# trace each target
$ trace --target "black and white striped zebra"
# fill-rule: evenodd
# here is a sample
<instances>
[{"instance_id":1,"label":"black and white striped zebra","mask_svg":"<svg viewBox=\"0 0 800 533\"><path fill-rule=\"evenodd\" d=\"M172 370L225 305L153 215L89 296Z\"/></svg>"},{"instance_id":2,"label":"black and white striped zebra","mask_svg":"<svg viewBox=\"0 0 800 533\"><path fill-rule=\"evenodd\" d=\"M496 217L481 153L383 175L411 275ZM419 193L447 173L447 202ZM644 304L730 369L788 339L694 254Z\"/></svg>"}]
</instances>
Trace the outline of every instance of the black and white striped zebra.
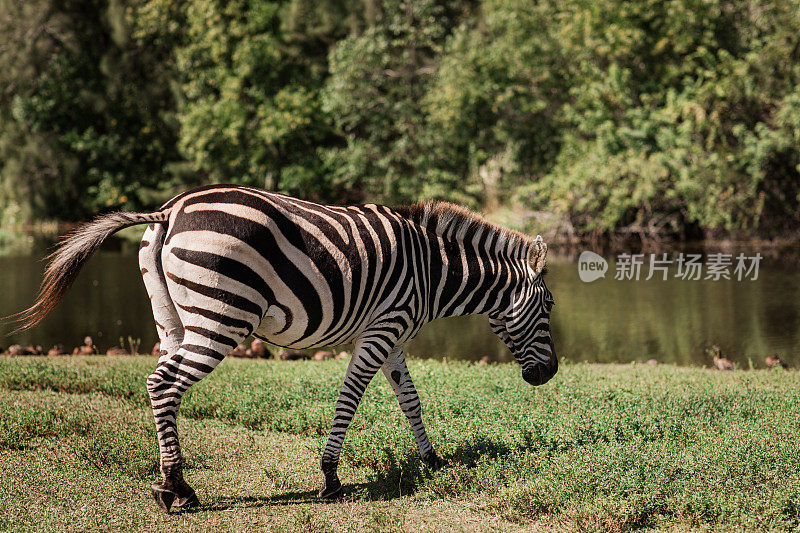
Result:
<instances>
[{"instance_id":1,"label":"black and white striped zebra","mask_svg":"<svg viewBox=\"0 0 800 533\"><path fill-rule=\"evenodd\" d=\"M153 485L153 495L164 510L197 504L195 493L183 479L175 417L185 390L211 372L228 352L250 334L281 346L300 349L354 342L354 353L346 372L331 430L320 462L324 480L319 497L336 497L342 493L337 468L342 441L366 387L378 370L382 369L410 423L422 460L435 467L443 464L428 439L421 417L421 406L401 348L426 323L440 317L483 313L489 316L491 328L506 343L521 366L524 379L535 386L547 382L558 369L548 321L553 299L543 280L547 246L541 240L495 226L460 206L435 202L396 208L375 205L329 207L254 188L220 185L196 189L178 196L153 213L115 213L102 216L65 238L52 256L36 303L22 315L23 328L37 324L60 300L87 259L105 238L123 227L149 223L141 244L139 262L161 342L161 354L156 369L146 380L158 434L163 482Z\"/></svg>"}]
</instances>

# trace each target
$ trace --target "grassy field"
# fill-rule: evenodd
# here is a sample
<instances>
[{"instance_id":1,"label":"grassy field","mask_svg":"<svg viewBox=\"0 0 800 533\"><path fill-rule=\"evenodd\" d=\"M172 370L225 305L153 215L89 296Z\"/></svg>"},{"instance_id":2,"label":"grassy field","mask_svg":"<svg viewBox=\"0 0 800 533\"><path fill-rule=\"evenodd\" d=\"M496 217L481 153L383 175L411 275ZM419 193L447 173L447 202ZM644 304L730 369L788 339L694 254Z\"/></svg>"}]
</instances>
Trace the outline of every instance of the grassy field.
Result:
<instances>
[{"instance_id":1,"label":"grassy field","mask_svg":"<svg viewBox=\"0 0 800 533\"><path fill-rule=\"evenodd\" d=\"M434 446L452 465L434 473L417 459L411 433L382 375L371 384L345 442L340 469L346 497L338 503L317 502L313 497L321 481L317 465L346 363L338 360L323 363L227 360L185 397L179 424L187 463L186 475L204 505L192 511L168 516L158 510L149 493L149 484L156 480L157 446L143 381L155 362L146 357L0 358L0 530L172 529L189 530L262 528L287 531L528 530L733 529L786 530L800 527L800 374L793 371L743 371L730 373L666 366L564 364L552 382L535 389L522 382L517 365L488 366L411 360L409 365L423 400L425 420Z\"/></svg>"}]
</instances>

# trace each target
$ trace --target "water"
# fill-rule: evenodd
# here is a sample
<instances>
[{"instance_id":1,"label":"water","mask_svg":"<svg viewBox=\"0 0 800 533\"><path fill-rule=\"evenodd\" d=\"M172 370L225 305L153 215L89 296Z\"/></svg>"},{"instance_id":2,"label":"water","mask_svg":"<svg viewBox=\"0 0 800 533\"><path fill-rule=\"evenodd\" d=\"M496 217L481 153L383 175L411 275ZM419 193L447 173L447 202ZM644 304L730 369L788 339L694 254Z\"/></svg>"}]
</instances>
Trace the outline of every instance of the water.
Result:
<instances>
[{"instance_id":1,"label":"water","mask_svg":"<svg viewBox=\"0 0 800 533\"><path fill-rule=\"evenodd\" d=\"M588 284L580 281L575 258L552 256L546 281L557 301L551 319L558 356L573 360L597 362L645 361L650 358L682 365L710 365L710 359L703 353L706 347L717 343L730 359L747 368L749 360L762 367L765 355L778 353L793 366L800 366L800 272L795 261L778 256L762 260L757 281L688 281L672 278L666 281L655 278L648 281L614 281L615 264L611 263L606 278ZM121 337L139 338L147 351L157 340L148 300L139 274L136 256L137 243L113 241L91 259L60 306L38 328L10 337L0 337L0 345L21 344L40 344L46 348L61 342L69 349L80 344L85 335L91 335L102 350L119 343ZM418 337L405 348L411 356L476 360L486 355L497 361L512 361L509 351L490 331L485 316L442 319L426 326ZM7 315L31 305L41 279L45 246L38 242L23 252L16 248L0 259L0 314ZM11 328L3 324L0 333L6 334Z\"/></svg>"}]
</instances>

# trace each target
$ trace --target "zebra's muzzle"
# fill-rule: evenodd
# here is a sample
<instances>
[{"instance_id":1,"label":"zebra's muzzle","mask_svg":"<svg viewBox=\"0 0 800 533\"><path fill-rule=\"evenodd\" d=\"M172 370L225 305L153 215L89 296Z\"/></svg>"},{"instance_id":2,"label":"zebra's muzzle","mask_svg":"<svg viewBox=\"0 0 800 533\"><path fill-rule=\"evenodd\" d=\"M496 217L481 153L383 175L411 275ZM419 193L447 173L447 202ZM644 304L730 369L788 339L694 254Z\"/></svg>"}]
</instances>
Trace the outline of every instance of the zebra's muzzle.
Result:
<instances>
[{"instance_id":1,"label":"zebra's muzzle","mask_svg":"<svg viewBox=\"0 0 800 533\"><path fill-rule=\"evenodd\" d=\"M558 369L558 361L552 341L550 345L551 351L551 359L546 363L542 363L529 367L523 371L523 379L530 384L536 386L544 384L552 378L556 373Z\"/></svg>"},{"instance_id":2,"label":"zebra's muzzle","mask_svg":"<svg viewBox=\"0 0 800 533\"><path fill-rule=\"evenodd\" d=\"M554 376L557 370L557 364L552 366L544 365L537 365L527 372L523 372L523 379L532 385L536 386L544 384Z\"/></svg>"}]
</instances>

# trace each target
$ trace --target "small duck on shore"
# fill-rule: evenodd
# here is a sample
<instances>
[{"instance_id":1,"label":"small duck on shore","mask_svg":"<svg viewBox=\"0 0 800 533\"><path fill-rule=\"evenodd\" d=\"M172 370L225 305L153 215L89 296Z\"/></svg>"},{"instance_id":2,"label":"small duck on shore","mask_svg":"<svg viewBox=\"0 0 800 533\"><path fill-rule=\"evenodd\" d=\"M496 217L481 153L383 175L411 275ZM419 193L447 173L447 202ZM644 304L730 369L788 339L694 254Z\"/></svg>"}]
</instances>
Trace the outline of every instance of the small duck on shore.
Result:
<instances>
[{"instance_id":1,"label":"small duck on shore","mask_svg":"<svg viewBox=\"0 0 800 533\"><path fill-rule=\"evenodd\" d=\"M130 353L125 348L118 346L112 346L107 350L106 355L112 356L123 355L130 355Z\"/></svg>"},{"instance_id":2,"label":"small duck on shore","mask_svg":"<svg viewBox=\"0 0 800 533\"><path fill-rule=\"evenodd\" d=\"M9 348L3 353L13 356L17 356L28 355L25 350L24 346L17 344L9 346Z\"/></svg>"},{"instance_id":3,"label":"small duck on shore","mask_svg":"<svg viewBox=\"0 0 800 533\"><path fill-rule=\"evenodd\" d=\"M277 355L275 359L282 360L308 360L312 357L307 353L301 350L292 350L283 348Z\"/></svg>"},{"instance_id":4,"label":"small duck on shore","mask_svg":"<svg viewBox=\"0 0 800 533\"><path fill-rule=\"evenodd\" d=\"M97 349L93 343L93 339L89 336L84 337L84 343L80 346L73 349L73 355L93 355L98 353Z\"/></svg>"},{"instance_id":5,"label":"small duck on shore","mask_svg":"<svg viewBox=\"0 0 800 533\"><path fill-rule=\"evenodd\" d=\"M722 371L733 371L735 368L733 363L729 359L725 358L721 350L718 345L713 345L711 348L706 350L707 354L708 354L712 357L714 364L716 368Z\"/></svg>"},{"instance_id":6,"label":"small duck on shore","mask_svg":"<svg viewBox=\"0 0 800 533\"><path fill-rule=\"evenodd\" d=\"M64 348L63 344L58 343L60 344L56 344L48 350L48 356L50 356L67 355L68 353Z\"/></svg>"},{"instance_id":7,"label":"small duck on shore","mask_svg":"<svg viewBox=\"0 0 800 533\"><path fill-rule=\"evenodd\" d=\"M255 358L266 358L270 356L270 353L263 341L259 339L254 339L251 343L250 347L247 351L247 356Z\"/></svg>"},{"instance_id":8,"label":"small duck on shore","mask_svg":"<svg viewBox=\"0 0 800 533\"><path fill-rule=\"evenodd\" d=\"M331 351L325 350L319 350L314 353L313 360L316 361L322 361L330 359L334 359L335 355Z\"/></svg>"},{"instance_id":9,"label":"small duck on shore","mask_svg":"<svg viewBox=\"0 0 800 533\"><path fill-rule=\"evenodd\" d=\"M239 344L228 354L232 357L246 357L247 347L243 344Z\"/></svg>"},{"instance_id":10,"label":"small duck on shore","mask_svg":"<svg viewBox=\"0 0 800 533\"><path fill-rule=\"evenodd\" d=\"M775 368L780 367L785 369L788 368L788 364L782 360L778 354L774 354L776 355L767 356L765 360L766 366L769 368Z\"/></svg>"},{"instance_id":11,"label":"small duck on shore","mask_svg":"<svg viewBox=\"0 0 800 533\"><path fill-rule=\"evenodd\" d=\"M24 346L17 344L12 345L6 350L3 353L7 355L16 356L43 355L44 353L43 348L39 345L31 346L33 345Z\"/></svg>"}]
</instances>

